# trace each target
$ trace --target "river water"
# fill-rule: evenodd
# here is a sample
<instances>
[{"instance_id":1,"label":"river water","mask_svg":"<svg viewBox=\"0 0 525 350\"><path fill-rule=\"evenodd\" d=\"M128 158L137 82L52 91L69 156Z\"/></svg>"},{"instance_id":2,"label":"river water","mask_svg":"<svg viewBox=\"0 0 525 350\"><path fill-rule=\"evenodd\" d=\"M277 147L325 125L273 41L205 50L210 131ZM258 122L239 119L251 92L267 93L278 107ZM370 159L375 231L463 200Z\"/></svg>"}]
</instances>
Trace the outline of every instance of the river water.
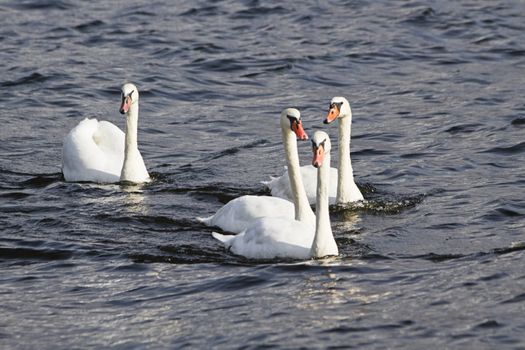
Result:
<instances>
[{"instance_id":1,"label":"river water","mask_svg":"<svg viewBox=\"0 0 525 350\"><path fill-rule=\"evenodd\" d=\"M4 349L140 348L319 349L525 348L525 202L523 198L525 159L525 2L517 0L465 1L161 1L0 0L0 297L0 347ZM353 109L352 156L355 177L367 200L364 205L332 213L332 226L341 254L336 258L311 261L249 261L232 255L210 236L213 229L200 225L194 218L213 214L224 202L244 194L268 194L261 182L282 173L285 164L278 124L279 112L286 107L300 108L308 134L321 128L337 138L336 126L322 124L331 97L347 96ZM133 81L140 90L139 147L154 181L144 186L131 186L64 183L60 171L62 139L84 117L97 117L124 127L124 118L118 113L121 83ZM304 142L299 149L303 165L310 161L310 145Z\"/></svg>"}]
</instances>

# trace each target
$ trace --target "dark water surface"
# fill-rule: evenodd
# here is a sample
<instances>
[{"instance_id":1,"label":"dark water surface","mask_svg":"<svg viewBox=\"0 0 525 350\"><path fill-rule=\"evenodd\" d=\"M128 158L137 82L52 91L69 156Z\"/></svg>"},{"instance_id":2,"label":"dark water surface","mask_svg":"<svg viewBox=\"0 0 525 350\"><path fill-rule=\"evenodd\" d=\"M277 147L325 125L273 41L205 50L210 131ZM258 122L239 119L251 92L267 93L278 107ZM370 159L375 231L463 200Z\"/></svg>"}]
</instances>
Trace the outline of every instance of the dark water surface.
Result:
<instances>
[{"instance_id":1,"label":"dark water surface","mask_svg":"<svg viewBox=\"0 0 525 350\"><path fill-rule=\"evenodd\" d=\"M525 2L518 1L161 1L0 0L0 317L0 345L1 349L142 348L354 348L359 349L404 348L525 349L525 179ZM363 207L333 213L331 222L341 253L338 258L304 262L249 262L229 254L194 217L211 215L225 202L240 195L265 193L261 181L283 172L284 159L278 128L278 113L287 106L301 109L307 131L326 130L335 138L338 130L321 124L332 96L346 95L354 108L352 157L356 178L369 202ZM84 116L105 119L123 127L124 119L118 114L120 85L127 80L136 83L141 92L139 145L154 182L141 186L63 183L60 172L62 139ZM301 159L306 165L311 154L307 143L300 145Z\"/></svg>"}]
</instances>

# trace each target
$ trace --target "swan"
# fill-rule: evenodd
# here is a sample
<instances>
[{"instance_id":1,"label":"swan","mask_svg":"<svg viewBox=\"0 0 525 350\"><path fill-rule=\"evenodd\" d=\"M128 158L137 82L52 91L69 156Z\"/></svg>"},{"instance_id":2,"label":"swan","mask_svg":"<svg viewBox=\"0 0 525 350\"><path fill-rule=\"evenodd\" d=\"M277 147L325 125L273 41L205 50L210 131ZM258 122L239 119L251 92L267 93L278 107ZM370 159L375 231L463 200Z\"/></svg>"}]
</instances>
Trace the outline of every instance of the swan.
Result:
<instances>
[{"instance_id":1,"label":"swan","mask_svg":"<svg viewBox=\"0 0 525 350\"><path fill-rule=\"evenodd\" d=\"M330 204L344 204L358 201L364 199L359 189L354 181L353 172L350 155L350 143L352 116L350 105L347 99L343 97L335 97L331 100L329 112L323 123L328 124L332 122L336 119L339 119L339 136L338 161L339 171L335 168L330 168L330 173L331 185L329 190ZM283 198L291 199L291 193L287 174L285 172L282 176L272 179L265 183L271 191L272 196ZM310 205L315 203L316 169L310 165L301 167L301 171Z\"/></svg>"},{"instance_id":2,"label":"swan","mask_svg":"<svg viewBox=\"0 0 525 350\"><path fill-rule=\"evenodd\" d=\"M213 237L220 241L235 254L254 259L290 258L299 259L320 258L333 255L338 256L338 248L331 229L329 213L329 202L328 191L330 179L329 173L331 144L327 133L320 131L316 131L312 139L313 157L312 165L317 169L318 176L316 202L317 213L315 227L304 222L283 218L267 217L256 220L253 224L244 231L235 236L212 233Z\"/></svg>"},{"instance_id":3,"label":"swan","mask_svg":"<svg viewBox=\"0 0 525 350\"><path fill-rule=\"evenodd\" d=\"M139 93L137 87L129 82L121 86L122 98L120 108L120 114L126 114L126 131L125 135L117 126L109 122L86 118L70 131L64 139L62 154L62 170L65 180L69 182L88 182L105 183L126 182L141 183L151 181L137 144L137 129L139 106Z\"/></svg>"},{"instance_id":4,"label":"swan","mask_svg":"<svg viewBox=\"0 0 525 350\"><path fill-rule=\"evenodd\" d=\"M292 185L291 189L293 202L278 197L245 195L232 200L219 209L214 215L207 218L196 218L201 222L209 226L216 226L225 231L236 233L243 231L256 219L262 217L279 217L304 221L313 226L315 222L315 215L310 207L299 171L299 159L297 149L297 139L306 140L307 136L303 129L300 111L294 108L287 108L280 113L280 123L282 139L284 145L286 160L289 170L289 181Z\"/></svg>"}]
</instances>

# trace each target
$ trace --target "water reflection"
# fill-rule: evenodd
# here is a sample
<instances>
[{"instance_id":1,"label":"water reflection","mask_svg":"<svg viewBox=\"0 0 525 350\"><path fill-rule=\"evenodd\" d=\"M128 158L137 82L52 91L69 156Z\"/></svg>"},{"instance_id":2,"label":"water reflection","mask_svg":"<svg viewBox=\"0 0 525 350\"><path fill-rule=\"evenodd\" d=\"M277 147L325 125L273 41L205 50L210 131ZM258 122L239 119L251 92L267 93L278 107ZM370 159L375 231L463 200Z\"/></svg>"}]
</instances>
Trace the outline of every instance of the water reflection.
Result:
<instances>
[{"instance_id":1,"label":"water reflection","mask_svg":"<svg viewBox=\"0 0 525 350\"><path fill-rule=\"evenodd\" d=\"M297 308L304 310L312 310L325 309L331 306L350 303L358 305L369 304L380 300L391 294L388 290L382 293L374 292L361 288L352 281L359 275L353 275L345 268L344 272L338 273L333 263L337 258L333 258L326 261L321 261L321 264L330 264L323 274L306 278L304 285L297 297ZM356 264L362 264L362 262L356 262Z\"/></svg>"},{"instance_id":2,"label":"water reflection","mask_svg":"<svg viewBox=\"0 0 525 350\"><path fill-rule=\"evenodd\" d=\"M357 212L348 210L344 210L331 214L332 222L332 229L334 230L334 234L339 233L349 233L357 231L358 224L361 220L361 214Z\"/></svg>"},{"instance_id":3,"label":"water reflection","mask_svg":"<svg viewBox=\"0 0 525 350\"><path fill-rule=\"evenodd\" d=\"M75 201L79 204L91 208L98 208L104 210L110 210L115 211L115 208L121 208L125 211L135 214L148 215L150 211L149 206L145 200L144 184L105 184L81 183L79 184L73 184L81 187L82 191L81 195L75 197Z\"/></svg>"},{"instance_id":4,"label":"water reflection","mask_svg":"<svg viewBox=\"0 0 525 350\"><path fill-rule=\"evenodd\" d=\"M131 184L121 186L124 196L124 208L128 211L137 214L145 215L149 215L150 212L149 207L145 202L145 198L143 188L145 184Z\"/></svg>"}]
</instances>

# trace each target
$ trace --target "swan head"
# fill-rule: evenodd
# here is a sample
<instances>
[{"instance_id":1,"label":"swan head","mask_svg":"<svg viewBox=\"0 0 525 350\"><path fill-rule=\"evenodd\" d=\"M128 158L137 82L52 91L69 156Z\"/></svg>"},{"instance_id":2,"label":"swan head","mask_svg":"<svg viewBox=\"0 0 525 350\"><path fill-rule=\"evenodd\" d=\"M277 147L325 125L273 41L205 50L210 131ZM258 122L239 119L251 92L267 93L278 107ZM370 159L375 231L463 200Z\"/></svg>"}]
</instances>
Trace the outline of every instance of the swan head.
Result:
<instances>
[{"instance_id":1,"label":"swan head","mask_svg":"<svg viewBox=\"0 0 525 350\"><path fill-rule=\"evenodd\" d=\"M330 103L329 111L324 121L325 124L329 124L338 118L343 118L352 116L350 105L347 99L343 97L333 97Z\"/></svg>"},{"instance_id":2,"label":"swan head","mask_svg":"<svg viewBox=\"0 0 525 350\"><path fill-rule=\"evenodd\" d=\"M281 113L281 127L283 131L289 129L296 134L298 140L307 140L308 136L304 130L302 124L301 116L299 110L292 108L285 108Z\"/></svg>"},{"instance_id":3,"label":"swan head","mask_svg":"<svg viewBox=\"0 0 525 350\"><path fill-rule=\"evenodd\" d=\"M323 131L316 131L311 141L312 143L312 148L313 156L312 165L318 169L323 163L325 158L325 154L329 154L331 149L331 144L330 139L327 133Z\"/></svg>"},{"instance_id":4,"label":"swan head","mask_svg":"<svg viewBox=\"0 0 525 350\"><path fill-rule=\"evenodd\" d=\"M133 104L138 103L139 97L139 93L137 88L134 84L128 83L127 83L122 86L121 91L121 103L120 108L119 110L121 114L126 114L129 110Z\"/></svg>"}]
</instances>

